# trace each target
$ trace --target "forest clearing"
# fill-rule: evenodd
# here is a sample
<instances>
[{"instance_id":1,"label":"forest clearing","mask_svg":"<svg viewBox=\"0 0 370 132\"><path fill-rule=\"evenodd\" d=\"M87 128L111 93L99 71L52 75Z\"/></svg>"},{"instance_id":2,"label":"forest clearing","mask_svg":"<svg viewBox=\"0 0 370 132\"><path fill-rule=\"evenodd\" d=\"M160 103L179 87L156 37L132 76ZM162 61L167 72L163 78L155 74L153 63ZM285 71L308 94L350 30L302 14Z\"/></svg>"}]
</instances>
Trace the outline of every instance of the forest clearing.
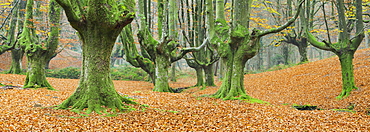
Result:
<instances>
[{"instance_id":1,"label":"forest clearing","mask_svg":"<svg viewBox=\"0 0 370 132\"><path fill-rule=\"evenodd\" d=\"M370 50L364 49L357 52L354 59L354 69L356 81L359 90L354 90L349 97L339 101L335 98L341 90L341 81L339 61L336 57L326 59L300 65L286 69L255 74L244 75L245 89L250 96L270 103L268 104L253 104L238 100L230 100L224 101L220 99L201 97L201 95L212 94L219 88L220 82L216 81L217 87L207 87L204 91L197 88L192 88L180 93L154 92L152 83L139 81L114 81L115 87L118 92L134 99L141 104L146 104L150 107L143 107L139 105L132 105L136 110L110 117L93 113L88 116L82 116L68 110L57 110L50 108L61 103L74 92L78 84L78 79L63 79L47 78L56 91L41 89L0 89L0 131L7 131L252 131L256 130L269 131L281 130L296 131L366 131L370 129L370 115L368 115L370 106L370 80L369 76ZM0 79L2 84L18 86L24 82L25 75L1 74ZM194 86L195 77L181 78L176 82L171 82L170 86L174 88ZM297 110L291 106L295 104L300 105L315 105L321 110ZM347 109L350 104L354 104L353 112L341 112L332 109Z\"/></svg>"}]
</instances>

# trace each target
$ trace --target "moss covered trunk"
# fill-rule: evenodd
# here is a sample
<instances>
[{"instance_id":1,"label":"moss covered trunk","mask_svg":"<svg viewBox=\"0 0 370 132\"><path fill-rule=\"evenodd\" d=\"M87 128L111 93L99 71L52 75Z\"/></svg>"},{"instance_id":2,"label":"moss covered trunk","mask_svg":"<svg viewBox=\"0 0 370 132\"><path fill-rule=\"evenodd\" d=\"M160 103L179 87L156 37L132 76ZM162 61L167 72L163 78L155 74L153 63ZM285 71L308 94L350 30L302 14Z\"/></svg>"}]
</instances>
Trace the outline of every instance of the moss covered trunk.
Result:
<instances>
[{"instance_id":1,"label":"moss covered trunk","mask_svg":"<svg viewBox=\"0 0 370 132\"><path fill-rule=\"evenodd\" d=\"M205 85L208 86L216 86L214 82L214 70L213 65L215 64L210 64L208 65L203 68L205 76Z\"/></svg>"},{"instance_id":2,"label":"moss covered trunk","mask_svg":"<svg viewBox=\"0 0 370 132\"><path fill-rule=\"evenodd\" d=\"M23 51L18 49L14 49L11 51L12 57L12 61L10 69L8 73L13 74L20 74L22 71L21 63L23 56Z\"/></svg>"},{"instance_id":3,"label":"moss covered trunk","mask_svg":"<svg viewBox=\"0 0 370 132\"><path fill-rule=\"evenodd\" d=\"M168 75L168 71L170 59L169 56L164 55L160 55L158 54L155 61L155 70L156 78L155 83L156 81L153 91L162 92L173 92L171 88L169 87L168 80L169 79Z\"/></svg>"},{"instance_id":4,"label":"moss covered trunk","mask_svg":"<svg viewBox=\"0 0 370 132\"><path fill-rule=\"evenodd\" d=\"M52 86L47 82L45 74L45 65L47 61L50 57L55 51L57 47L59 40L59 28L60 14L60 10L56 2L53 0L50 1L49 12L49 20L51 25L50 28L49 38L48 38L46 43L41 42L36 35L35 29L33 23L33 10L33 6L34 0L28 0L26 6L26 19L24 22L23 32L20 35L18 42L20 46L23 50L27 58L28 64L28 68L25 81L24 88L35 88L46 87L53 90Z\"/></svg>"},{"instance_id":5,"label":"moss covered trunk","mask_svg":"<svg viewBox=\"0 0 370 132\"><path fill-rule=\"evenodd\" d=\"M203 69L199 67L196 67L194 68L196 72L197 82L195 86L203 86L204 82L204 81L203 77L204 79Z\"/></svg>"},{"instance_id":6,"label":"moss covered trunk","mask_svg":"<svg viewBox=\"0 0 370 132\"><path fill-rule=\"evenodd\" d=\"M236 53L229 55L229 59L223 59L226 63L227 71L223 79L223 82L220 88L214 95L214 97L219 98L226 100L235 99L249 99L249 96L246 94L243 81L244 79L244 68L246 61L245 57L242 56L245 54L234 54Z\"/></svg>"},{"instance_id":7,"label":"moss covered trunk","mask_svg":"<svg viewBox=\"0 0 370 132\"><path fill-rule=\"evenodd\" d=\"M300 46L299 48L298 46L300 57L300 63L303 63L308 62L307 53L307 45L306 47Z\"/></svg>"},{"instance_id":8,"label":"moss covered trunk","mask_svg":"<svg viewBox=\"0 0 370 132\"><path fill-rule=\"evenodd\" d=\"M81 109L88 108L86 113L91 113L92 111L101 112L105 112L106 108L111 108L116 111L116 108L121 111L127 109L123 107L122 102L134 103L118 94L114 87L113 83L110 76L110 58L113 47L115 41L115 37L111 36L110 30L105 30L99 27L91 27L83 33L80 33L81 38L83 41L82 47L83 51L83 61L81 75L79 85L75 92L66 100L58 107L63 108L68 108L72 105L72 109L83 110Z\"/></svg>"},{"instance_id":9,"label":"moss covered trunk","mask_svg":"<svg viewBox=\"0 0 370 132\"><path fill-rule=\"evenodd\" d=\"M50 85L46 79L45 70L46 57L42 54L32 54L32 56L27 56L27 59L29 64L28 66L28 70L26 75L26 79L24 84L24 88L37 88L46 87L49 89L54 90L54 88Z\"/></svg>"},{"instance_id":10,"label":"moss covered trunk","mask_svg":"<svg viewBox=\"0 0 370 132\"><path fill-rule=\"evenodd\" d=\"M355 84L354 76L353 63L354 52L353 52L347 51L349 52L343 52L342 54L338 55L339 57L341 67L342 75L342 91L340 95L336 98L342 99L340 98L344 98L348 96L352 90L357 89L356 85Z\"/></svg>"}]
</instances>

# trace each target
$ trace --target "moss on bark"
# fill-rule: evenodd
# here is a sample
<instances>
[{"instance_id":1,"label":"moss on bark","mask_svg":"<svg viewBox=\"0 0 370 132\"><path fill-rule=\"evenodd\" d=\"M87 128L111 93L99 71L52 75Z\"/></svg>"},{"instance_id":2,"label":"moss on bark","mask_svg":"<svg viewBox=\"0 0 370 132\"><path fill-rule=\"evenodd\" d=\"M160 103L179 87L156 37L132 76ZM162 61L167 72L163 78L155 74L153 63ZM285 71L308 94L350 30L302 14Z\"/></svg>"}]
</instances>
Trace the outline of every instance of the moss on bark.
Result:
<instances>
[{"instance_id":1,"label":"moss on bark","mask_svg":"<svg viewBox=\"0 0 370 132\"><path fill-rule=\"evenodd\" d=\"M83 111L87 113L95 112L100 114L103 113L107 113L109 110L113 112L130 110L129 106L123 104L123 102L127 104L135 104L137 103L118 94L114 87L110 74L110 58L113 47L117 37L124 27L130 23L131 23L134 17L134 13L129 10L134 7L133 1L124 1L127 3L117 3L117 1L111 0L89 0L91 1L83 0L80 1L58 0L56 1L64 8L70 23L78 32L79 36L82 41L82 54L83 58L82 65L82 70L79 85L74 93L70 97L57 107L59 109L71 109L77 112Z\"/></svg>"},{"instance_id":2,"label":"moss on bark","mask_svg":"<svg viewBox=\"0 0 370 132\"><path fill-rule=\"evenodd\" d=\"M210 64L208 65L203 68L205 75L205 85L208 86L216 86L214 82L214 71L213 64Z\"/></svg>"},{"instance_id":3,"label":"moss on bark","mask_svg":"<svg viewBox=\"0 0 370 132\"><path fill-rule=\"evenodd\" d=\"M157 55L156 60L156 64L155 62L156 68L155 66L156 76L156 83L154 87L153 91L162 92L173 92L173 90L169 87L168 80L168 68L170 65L169 56L161 55Z\"/></svg>"},{"instance_id":4,"label":"moss on bark","mask_svg":"<svg viewBox=\"0 0 370 132\"><path fill-rule=\"evenodd\" d=\"M50 57L55 51L58 45L59 31L60 9L54 0L50 1L49 17L51 24L50 36L46 43L42 43L36 36L35 30L32 19L33 19L33 0L28 0L26 6L26 19L24 22L23 32L20 34L18 42L19 45L25 53L28 61L28 68L25 81L24 88L38 88L45 87L51 90L56 90L47 82L45 74L45 65L47 61Z\"/></svg>"},{"instance_id":5,"label":"moss on bark","mask_svg":"<svg viewBox=\"0 0 370 132\"><path fill-rule=\"evenodd\" d=\"M357 88L355 84L354 76L353 63L354 52L343 52L342 54L338 55L339 57L341 67L342 75L342 92L335 98L340 99L342 99L348 96L352 90L358 89Z\"/></svg>"},{"instance_id":6,"label":"moss on bark","mask_svg":"<svg viewBox=\"0 0 370 132\"><path fill-rule=\"evenodd\" d=\"M12 63L9 71L8 72L8 73L13 74L20 74L22 72L21 63L23 56L23 51L19 49L14 49L10 52L12 52Z\"/></svg>"}]
</instances>

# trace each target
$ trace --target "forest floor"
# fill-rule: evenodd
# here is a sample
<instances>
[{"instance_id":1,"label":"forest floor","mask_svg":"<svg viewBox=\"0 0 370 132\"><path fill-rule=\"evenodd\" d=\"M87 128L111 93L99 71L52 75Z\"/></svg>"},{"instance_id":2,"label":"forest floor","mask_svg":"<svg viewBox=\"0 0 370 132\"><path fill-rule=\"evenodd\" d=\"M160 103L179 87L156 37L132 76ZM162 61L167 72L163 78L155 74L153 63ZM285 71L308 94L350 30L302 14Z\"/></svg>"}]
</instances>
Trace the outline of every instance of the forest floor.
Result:
<instances>
[{"instance_id":1,"label":"forest floor","mask_svg":"<svg viewBox=\"0 0 370 132\"><path fill-rule=\"evenodd\" d=\"M370 130L370 116L367 111L370 107L370 49L357 51L354 61L356 83L359 89L352 92L350 96L342 101L334 99L341 91L341 73L338 58L334 57L301 65L286 69L255 74L245 75L245 87L248 94L253 97L269 102L271 104L252 104L236 100L223 101L223 100L199 96L216 92L222 82L217 81L217 87L208 87L204 90L197 88L189 89L181 93L161 93L152 91L153 86L150 82L132 81L114 81L117 91L134 98L140 103L151 106L145 110L141 110L138 106L132 106L139 110L120 114L114 117L106 117L102 115L92 114L88 118L67 110L56 110L48 107L59 104L73 93L77 86L79 80L47 78L57 91L51 91L44 89L30 89L26 90L16 89L0 90L0 131L120 131L240 131L253 131L257 130L268 131L282 130L293 131L365 131ZM26 76L21 75L0 74L0 83L17 86L22 84ZM191 86L195 84L194 76L180 79L170 84L174 88ZM301 111L291 107L295 105L316 105L321 110L309 110ZM331 109L346 109L350 104L354 104L354 112L339 112Z\"/></svg>"}]
</instances>

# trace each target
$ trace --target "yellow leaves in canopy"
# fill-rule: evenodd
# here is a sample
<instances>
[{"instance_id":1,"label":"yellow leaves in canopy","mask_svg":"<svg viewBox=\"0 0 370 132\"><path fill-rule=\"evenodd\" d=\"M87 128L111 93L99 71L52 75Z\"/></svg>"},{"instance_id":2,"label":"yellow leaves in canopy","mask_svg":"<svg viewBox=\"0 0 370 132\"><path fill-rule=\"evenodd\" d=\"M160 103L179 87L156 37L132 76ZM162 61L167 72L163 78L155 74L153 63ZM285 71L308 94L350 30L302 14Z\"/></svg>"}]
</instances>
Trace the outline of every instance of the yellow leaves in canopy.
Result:
<instances>
[{"instance_id":1,"label":"yellow leaves in canopy","mask_svg":"<svg viewBox=\"0 0 370 132\"><path fill-rule=\"evenodd\" d=\"M282 15L274 9L270 7L266 7L264 10L268 11L268 12L280 15Z\"/></svg>"},{"instance_id":2,"label":"yellow leaves in canopy","mask_svg":"<svg viewBox=\"0 0 370 132\"><path fill-rule=\"evenodd\" d=\"M11 5L11 3L0 3L0 6L7 6Z\"/></svg>"}]
</instances>

